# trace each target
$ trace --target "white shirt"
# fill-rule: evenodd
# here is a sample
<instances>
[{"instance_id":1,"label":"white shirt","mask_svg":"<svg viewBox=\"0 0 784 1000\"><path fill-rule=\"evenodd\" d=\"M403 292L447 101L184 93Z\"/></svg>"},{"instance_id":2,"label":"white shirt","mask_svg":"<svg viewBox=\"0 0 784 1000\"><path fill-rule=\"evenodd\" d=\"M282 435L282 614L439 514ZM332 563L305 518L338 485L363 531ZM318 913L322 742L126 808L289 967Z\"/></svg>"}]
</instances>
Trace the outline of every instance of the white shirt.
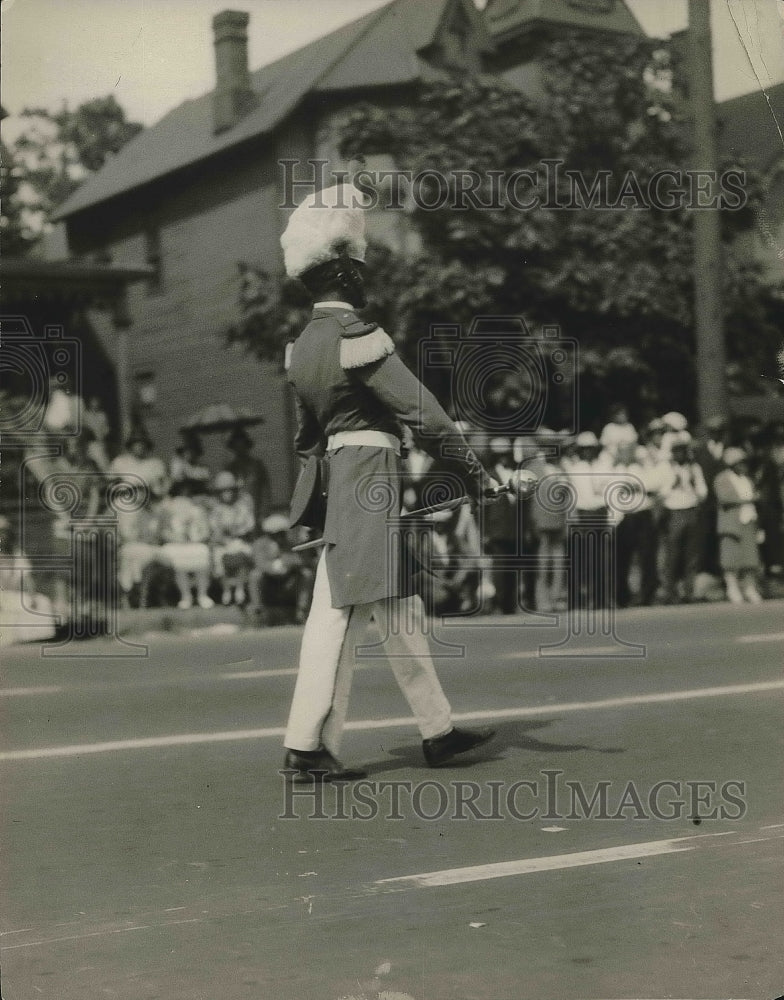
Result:
<instances>
[{"instance_id":1,"label":"white shirt","mask_svg":"<svg viewBox=\"0 0 784 1000\"><path fill-rule=\"evenodd\" d=\"M612 422L605 425L601 433L600 442L603 447L613 454L616 454L619 446L626 444L636 444L638 437L637 432L633 425L628 421L623 424Z\"/></svg>"},{"instance_id":2,"label":"white shirt","mask_svg":"<svg viewBox=\"0 0 784 1000\"><path fill-rule=\"evenodd\" d=\"M697 507L707 496L707 486L700 466L696 463L688 463L681 465L670 461L669 466L669 480L665 487L663 498L665 508L672 510L683 510Z\"/></svg>"},{"instance_id":3,"label":"white shirt","mask_svg":"<svg viewBox=\"0 0 784 1000\"><path fill-rule=\"evenodd\" d=\"M571 463L568 470L569 480L574 488L576 495L576 509L586 511L599 510L607 508L605 494L611 481L610 475L612 471L606 458L601 455L591 462L583 459L578 459Z\"/></svg>"}]
</instances>

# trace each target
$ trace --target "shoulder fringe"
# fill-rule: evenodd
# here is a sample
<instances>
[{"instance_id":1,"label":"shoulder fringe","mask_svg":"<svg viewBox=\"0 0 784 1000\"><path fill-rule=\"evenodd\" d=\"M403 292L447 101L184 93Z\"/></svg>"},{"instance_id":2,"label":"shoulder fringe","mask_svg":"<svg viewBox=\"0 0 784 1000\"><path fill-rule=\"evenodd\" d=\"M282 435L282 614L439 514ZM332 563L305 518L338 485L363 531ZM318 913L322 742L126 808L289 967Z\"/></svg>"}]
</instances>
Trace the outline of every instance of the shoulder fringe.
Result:
<instances>
[{"instance_id":1,"label":"shoulder fringe","mask_svg":"<svg viewBox=\"0 0 784 1000\"><path fill-rule=\"evenodd\" d=\"M340 339L340 364L343 369L352 369L361 367L380 360L394 353L395 347L393 340L382 328L378 327L368 334L357 337Z\"/></svg>"}]
</instances>

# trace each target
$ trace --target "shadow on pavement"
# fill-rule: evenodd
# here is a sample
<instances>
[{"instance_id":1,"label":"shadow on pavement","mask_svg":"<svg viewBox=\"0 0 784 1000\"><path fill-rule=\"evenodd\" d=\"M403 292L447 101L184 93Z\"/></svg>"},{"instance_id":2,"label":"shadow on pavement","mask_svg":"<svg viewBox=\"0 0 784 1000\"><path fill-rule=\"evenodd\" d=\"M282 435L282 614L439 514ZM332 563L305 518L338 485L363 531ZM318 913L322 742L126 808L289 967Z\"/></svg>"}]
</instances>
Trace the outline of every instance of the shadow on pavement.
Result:
<instances>
[{"instance_id":1,"label":"shadow on pavement","mask_svg":"<svg viewBox=\"0 0 784 1000\"><path fill-rule=\"evenodd\" d=\"M462 755L440 769L430 769L425 765L420 744L389 747L382 746L383 751L391 757L363 765L370 776L408 769L426 769L430 774L435 770L463 770L477 763L503 759L504 751L511 749L551 754L570 753L585 751L606 754L624 753L625 747L599 747L578 743L568 744L542 741L530 734L534 731L546 728L558 720L550 720L523 722L516 721L498 723L496 727L496 736L492 741L473 752Z\"/></svg>"}]
</instances>

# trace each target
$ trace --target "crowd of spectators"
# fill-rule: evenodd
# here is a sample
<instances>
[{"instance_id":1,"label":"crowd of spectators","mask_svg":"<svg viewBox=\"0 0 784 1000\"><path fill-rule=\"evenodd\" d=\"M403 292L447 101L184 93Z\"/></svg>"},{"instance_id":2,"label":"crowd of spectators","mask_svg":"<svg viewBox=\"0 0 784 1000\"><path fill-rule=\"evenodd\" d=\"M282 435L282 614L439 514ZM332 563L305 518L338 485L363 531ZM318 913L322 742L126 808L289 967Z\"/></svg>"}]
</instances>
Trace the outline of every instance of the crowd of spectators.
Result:
<instances>
[{"instance_id":1,"label":"crowd of spectators","mask_svg":"<svg viewBox=\"0 0 784 1000\"><path fill-rule=\"evenodd\" d=\"M548 613L580 605L620 607L716 599L755 603L784 583L784 424L760 425L716 418L695 430L675 411L635 428L623 406L616 406L598 435L589 429L575 435L543 429L522 438L496 437L464 424L461 429L499 482L507 483L521 466L535 472L540 484L533 496L522 501L510 493L476 511L469 504L430 515L432 564L425 589L430 611L512 613L524 609ZM32 498L42 495L41 484L51 477L78 484L76 502L64 506L30 501L25 538L47 539L37 552L21 552L13 523L5 518L6 552L13 550L21 565L44 552L61 558L62 567L48 567L45 605L66 621L78 602L85 614L101 617L99 604L115 591L124 606L211 607L237 605L259 622L305 619L318 551L293 552L303 535L290 527L285 512L270 507L269 476L246 431L238 426L226 437L223 466L215 473L204 463L199 433L187 432L168 462L157 455L147 434L138 428L112 458L108 422L97 398L82 404L81 420L74 423L74 398L54 392L46 419L61 446L27 464L38 483L25 491ZM90 551L96 533L79 536L84 549L74 563L74 523L90 523L107 512L110 485L129 484L138 502L113 506L111 519L116 527L116 590L100 574L106 562ZM428 488L449 465L431 457L410 439L404 452L404 511L428 506Z\"/></svg>"},{"instance_id":2,"label":"crowd of spectators","mask_svg":"<svg viewBox=\"0 0 784 1000\"><path fill-rule=\"evenodd\" d=\"M14 549L20 571L12 591L19 594L19 615L34 603L63 622L73 623L75 615L93 622L106 620L109 602L115 597L125 607L213 608L216 604L238 606L258 623L303 620L309 604L314 554L291 551L302 535L290 528L286 514L271 507L269 478L263 461L253 453L254 441L240 425L231 429L225 440L223 465L215 473L205 464L199 431L183 431L179 446L167 461L158 454L148 434L138 426L112 456L109 422L97 399L86 402L55 387L51 393L43 430L23 462L25 509L2 521L6 554ZM115 580L104 579L110 547L114 553Z\"/></svg>"},{"instance_id":3,"label":"crowd of spectators","mask_svg":"<svg viewBox=\"0 0 784 1000\"><path fill-rule=\"evenodd\" d=\"M137 477L147 486L144 505L130 511L118 510L119 556L118 577L123 603L142 607L175 601L178 609L211 608L217 603L241 607L263 622L279 617L302 620L307 608L313 574L310 557L292 552L293 545L300 539L283 512L269 510L269 481L262 461L253 454L253 441L244 430L234 429L225 443L226 457L223 468L214 475L204 463L199 435L187 432L168 465L152 453L152 442L141 432L131 435L125 453L112 460L108 475L121 483Z\"/></svg>"},{"instance_id":4,"label":"crowd of spectators","mask_svg":"<svg viewBox=\"0 0 784 1000\"><path fill-rule=\"evenodd\" d=\"M485 506L480 521L466 508L437 514L435 559L448 569L433 586L431 601L435 611L476 609L505 614L525 609L548 613L573 607L619 607L726 599L734 603L755 603L784 584L784 425L716 417L700 428L692 428L683 414L671 412L635 428L624 406L617 405L598 434L588 429L576 435L540 428L535 434L518 438L494 437L464 424L462 429L499 482L507 482L521 466L534 471L541 482L532 498L520 501L509 495ZM437 464L413 446L407 459L406 501L410 511L419 507L428 480L438 476Z\"/></svg>"}]
</instances>

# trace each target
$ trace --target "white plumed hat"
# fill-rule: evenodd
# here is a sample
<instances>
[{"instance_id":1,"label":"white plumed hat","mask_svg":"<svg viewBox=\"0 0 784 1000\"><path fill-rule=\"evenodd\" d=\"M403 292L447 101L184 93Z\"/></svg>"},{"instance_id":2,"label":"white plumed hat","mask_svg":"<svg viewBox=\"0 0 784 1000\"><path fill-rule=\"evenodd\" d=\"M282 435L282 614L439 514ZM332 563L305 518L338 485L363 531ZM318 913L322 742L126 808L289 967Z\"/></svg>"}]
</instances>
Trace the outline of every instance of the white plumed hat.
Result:
<instances>
[{"instance_id":1,"label":"white plumed hat","mask_svg":"<svg viewBox=\"0 0 784 1000\"><path fill-rule=\"evenodd\" d=\"M368 203L366 197L352 184L338 184L310 195L293 211L281 239L286 273L290 277L298 277L311 268L337 258L344 251L355 260L364 261L366 249L364 210Z\"/></svg>"}]
</instances>

